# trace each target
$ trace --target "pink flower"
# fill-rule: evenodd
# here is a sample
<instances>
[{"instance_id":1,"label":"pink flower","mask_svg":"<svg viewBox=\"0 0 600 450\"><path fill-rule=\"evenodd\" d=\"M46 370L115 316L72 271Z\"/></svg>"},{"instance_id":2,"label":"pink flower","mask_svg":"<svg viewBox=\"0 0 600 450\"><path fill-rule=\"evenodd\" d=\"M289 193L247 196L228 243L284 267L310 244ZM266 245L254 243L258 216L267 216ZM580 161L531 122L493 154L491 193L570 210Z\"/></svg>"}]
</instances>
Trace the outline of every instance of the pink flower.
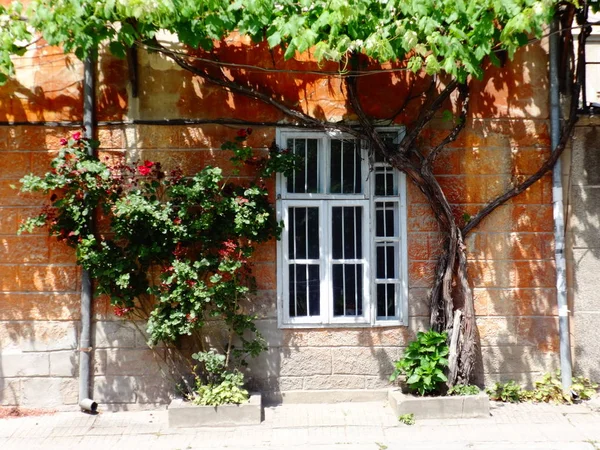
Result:
<instances>
[{"instance_id":1,"label":"pink flower","mask_svg":"<svg viewBox=\"0 0 600 450\"><path fill-rule=\"evenodd\" d=\"M68 140L65 138L61 138L60 141L60 145L62 146L66 146L68 144Z\"/></svg>"},{"instance_id":2,"label":"pink flower","mask_svg":"<svg viewBox=\"0 0 600 450\"><path fill-rule=\"evenodd\" d=\"M154 162L147 160L145 160L143 165L148 168L150 168L154 166L155 164Z\"/></svg>"},{"instance_id":3,"label":"pink flower","mask_svg":"<svg viewBox=\"0 0 600 450\"><path fill-rule=\"evenodd\" d=\"M72 137L75 141L77 141L81 139L81 133L79 132L77 132L73 134Z\"/></svg>"},{"instance_id":4,"label":"pink flower","mask_svg":"<svg viewBox=\"0 0 600 450\"><path fill-rule=\"evenodd\" d=\"M151 168L144 165L145 166L140 166L138 167L138 171L141 175L146 176L148 176L151 172Z\"/></svg>"}]
</instances>

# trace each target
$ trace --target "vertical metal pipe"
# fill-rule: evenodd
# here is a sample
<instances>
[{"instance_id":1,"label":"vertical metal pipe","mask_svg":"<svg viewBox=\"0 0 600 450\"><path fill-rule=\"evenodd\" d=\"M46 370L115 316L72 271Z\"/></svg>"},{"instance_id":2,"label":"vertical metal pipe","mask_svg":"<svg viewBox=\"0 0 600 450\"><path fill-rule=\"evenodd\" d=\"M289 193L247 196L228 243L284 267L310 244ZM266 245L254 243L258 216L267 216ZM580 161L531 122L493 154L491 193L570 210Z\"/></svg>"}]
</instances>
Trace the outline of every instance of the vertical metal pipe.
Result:
<instances>
[{"instance_id":1,"label":"vertical metal pipe","mask_svg":"<svg viewBox=\"0 0 600 450\"><path fill-rule=\"evenodd\" d=\"M82 270L81 305L81 325L79 361L79 405L83 410L88 411L95 412L97 405L91 398L90 391L90 381L91 353L92 349L91 342L92 293L92 285L90 275L87 270ZM96 57L95 52L90 52L84 63L83 110L83 115L84 137L88 139L94 139L96 132L95 109L95 87ZM89 220L93 227L93 218ZM89 152L94 152L91 148Z\"/></svg>"},{"instance_id":2,"label":"vertical metal pipe","mask_svg":"<svg viewBox=\"0 0 600 450\"><path fill-rule=\"evenodd\" d=\"M565 241L565 234L561 159L559 159L553 168L552 188L555 247L556 282L559 322L560 358L562 387L564 392L569 394L572 383L572 369L569 326L569 315L567 299ZM559 48L558 21L554 20L551 25L550 42L550 103L551 141L552 151L556 150L561 136L559 82L558 66L559 62ZM579 99L572 99L573 102Z\"/></svg>"}]
</instances>

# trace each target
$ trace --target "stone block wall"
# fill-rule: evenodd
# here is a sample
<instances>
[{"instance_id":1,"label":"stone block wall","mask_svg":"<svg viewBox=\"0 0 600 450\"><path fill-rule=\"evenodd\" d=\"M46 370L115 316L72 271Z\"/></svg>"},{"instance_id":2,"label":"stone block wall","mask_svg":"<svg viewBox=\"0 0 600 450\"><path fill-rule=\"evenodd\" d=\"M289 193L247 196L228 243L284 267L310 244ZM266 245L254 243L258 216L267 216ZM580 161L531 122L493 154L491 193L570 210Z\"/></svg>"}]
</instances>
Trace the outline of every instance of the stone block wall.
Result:
<instances>
[{"instance_id":1,"label":"stone block wall","mask_svg":"<svg viewBox=\"0 0 600 450\"><path fill-rule=\"evenodd\" d=\"M39 209L45 198L21 194L9 187L27 172L43 173L59 146L59 139L74 131L77 125L58 127L34 121L60 120L71 123L81 120L81 64L68 66L47 48L31 52L17 64L17 78L0 91L0 368L0 404L73 408L77 401L79 302L79 271L71 251L46 237L43 230L31 235L15 235L20 220ZM515 379L524 383L557 366L557 322L555 300L550 177L546 177L517 198L497 210L468 237L469 271L474 290L482 350L482 363L478 373L484 381ZM258 285L257 299L249 308L259 316L258 325L267 340L269 349L251 364L248 373L251 384L274 398L283 390L372 389L385 388L394 362L417 331L428 327L427 296L442 238L423 194L408 183L409 327L334 329L278 329L276 315L276 242L262 246L252 262ZM126 63L107 57L101 58L98 109L101 157L160 161L166 169L180 166L190 175L208 163L228 166L228 155L219 148L223 141L234 138L238 126L209 123L225 119L244 119L285 124L284 117L274 109L201 83L158 55L139 54L140 97L129 96ZM468 123L458 140L441 153L434 169L460 220L465 220L512 183L533 172L549 153L546 54L542 47L530 46L517 54L514 62L501 69L491 69L483 80L472 82L472 99ZM94 400L118 409L164 405L175 390L162 362L164 348L147 349L143 332L115 316L104 298L95 301L93 330ZM312 114L332 120L356 120L346 103L342 81L314 76L270 75L240 72L235 75L252 83L267 85L278 96ZM410 73L360 78L359 88L366 111L378 118L389 117L405 101ZM218 58L271 67L316 68L309 60L283 62L282 56L233 38L215 48ZM275 139L275 125L255 126L248 145L263 149ZM422 145L436 145L453 124L438 119L425 132ZM201 119L205 124L169 126L131 123L131 119L165 119ZM419 105L410 105L395 121L408 126L416 116ZM415 82L428 84L423 77Z\"/></svg>"},{"instance_id":2,"label":"stone block wall","mask_svg":"<svg viewBox=\"0 0 600 450\"><path fill-rule=\"evenodd\" d=\"M571 319L571 331L575 372L596 380L600 380L600 348L598 344L597 332L600 328L600 225L600 142L598 138L600 134L600 122L597 117L580 118L576 128L571 153L564 155L563 186L565 193L565 202L567 222L567 264L569 295L569 307Z\"/></svg>"}]
</instances>

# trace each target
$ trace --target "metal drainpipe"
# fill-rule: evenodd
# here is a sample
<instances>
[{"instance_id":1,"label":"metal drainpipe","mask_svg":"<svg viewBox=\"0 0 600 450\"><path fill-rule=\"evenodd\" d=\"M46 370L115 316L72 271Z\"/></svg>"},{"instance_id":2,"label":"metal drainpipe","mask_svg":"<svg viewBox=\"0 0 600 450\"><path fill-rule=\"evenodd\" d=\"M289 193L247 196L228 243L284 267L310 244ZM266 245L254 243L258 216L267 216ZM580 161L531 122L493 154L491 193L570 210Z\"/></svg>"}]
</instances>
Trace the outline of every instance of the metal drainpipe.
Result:
<instances>
[{"instance_id":1,"label":"metal drainpipe","mask_svg":"<svg viewBox=\"0 0 600 450\"><path fill-rule=\"evenodd\" d=\"M567 299L565 241L565 230L561 160L559 159L553 168L552 188L555 248L556 280L559 326L561 378L562 386L564 393L570 395L572 380L571 348L569 328L569 315ZM555 19L551 24L549 55L550 59L550 102L551 140L552 152L558 146L561 133L558 65L559 53L558 21ZM579 99L572 99L573 102Z\"/></svg>"},{"instance_id":2,"label":"metal drainpipe","mask_svg":"<svg viewBox=\"0 0 600 450\"><path fill-rule=\"evenodd\" d=\"M79 373L79 406L83 411L95 413L97 409L97 403L91 399L90 392L90 381L91 353L92 349L91 342L92 291L92 285L89 272L86 270L82 270L81 307L81 323ZM90 52L84 63L83 109L83 115L84 137L88 139L94 139L96 133L95 114L95 84L96 58L94 52ZM93 152L92 148L89 152Z\"/></svg>"}]
</instances>

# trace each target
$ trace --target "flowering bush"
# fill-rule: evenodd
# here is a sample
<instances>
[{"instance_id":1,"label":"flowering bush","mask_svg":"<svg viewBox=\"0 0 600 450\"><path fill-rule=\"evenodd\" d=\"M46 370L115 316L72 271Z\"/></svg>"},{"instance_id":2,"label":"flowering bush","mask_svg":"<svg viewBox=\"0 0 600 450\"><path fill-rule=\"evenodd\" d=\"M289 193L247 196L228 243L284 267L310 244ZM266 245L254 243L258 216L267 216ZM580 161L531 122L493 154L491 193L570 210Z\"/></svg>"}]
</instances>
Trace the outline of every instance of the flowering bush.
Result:
<instances>
[{"instance_id":1,"label":"flowering bush","mask_svg":"<svg viewBox=\"0 0 600 450\"><path fill-rule=\"evenodd\" d=\"M149 161L133 164L111 164L92 156L97 143L83 138L79 132L60 142L63 146L51 164L51 170L43 176L28 175L21 180L23 192L40 191L50 195L50 202L38 216L30 218L22 224L20 232L47 225L51 235L75 248L78 262L89 271L95 282L96 294L108 294L116 315L147 319L150 343L173 342L181 336L200 331L208 319L222 320L228 329L227 362L231 352L236 356L257 354L265 347L253 322L254 317L241 311L240 301L252 293L255 283L247 263L257 244L278 236L280 231L263 182L265 177L282 170L292 170L296 162L293 156L272 148L267 157L257 158L250 148L240 145L252 131L248 128L239 133L234 142L224 144L223 148L233 151L235 164L251 163L256 167L257 179L244 185L227 182L220 168L207 166L192 177L183 177L181 170L163 171L159 162ZM96 230L92 218L98 213L108 224L106 229ZM237 348L231 347L234 335L242 344Z\"/></svg>"}]
</instances>

